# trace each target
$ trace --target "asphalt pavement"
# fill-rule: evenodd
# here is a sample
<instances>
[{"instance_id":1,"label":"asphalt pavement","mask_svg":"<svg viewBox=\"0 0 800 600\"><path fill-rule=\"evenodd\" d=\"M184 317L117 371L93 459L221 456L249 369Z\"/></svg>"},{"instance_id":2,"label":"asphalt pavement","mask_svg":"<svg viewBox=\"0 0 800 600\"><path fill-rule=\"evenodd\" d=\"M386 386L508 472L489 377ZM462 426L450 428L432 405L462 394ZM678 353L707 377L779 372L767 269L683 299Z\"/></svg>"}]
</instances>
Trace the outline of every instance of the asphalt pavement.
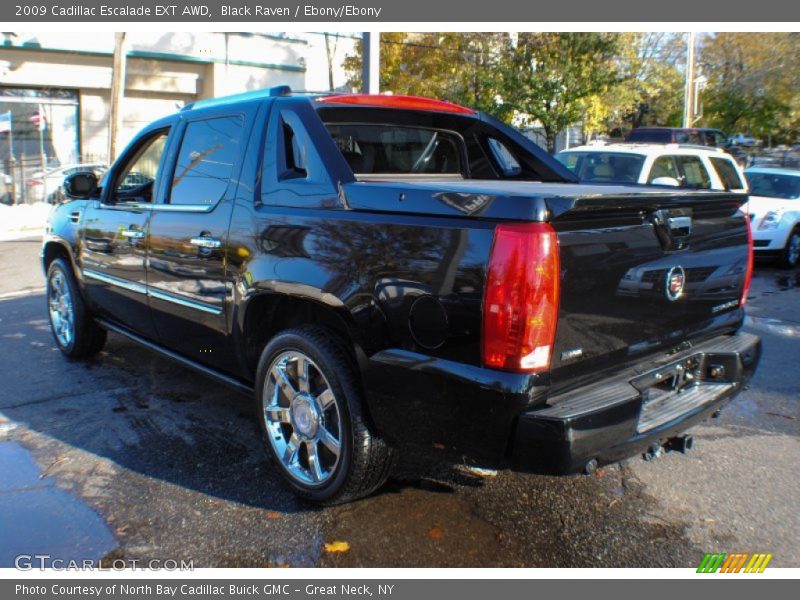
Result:
<instances>
[{"instance_id":1,"label":"asphalt pavement","mask_svg":"<svg viewBox=\"0 0 800 600\"><path fill-rule=\"evenodd\" d=\"M695 449L687 455L672 452L650 463L637 458L599 469L594 476L555 477L477 470L436 460L435 448L428 457L404 457L388 485L372 497L344 506L321 509L298 500L286 489L261 446L249 399L112 334L104 352L89 362L71 362L61 357L48 330L37 240L0 241L0 526L0 566L12 566L15 555L47 552L69 558L193 561L194 566L553 567L696 567L706 552L773 552L772 566L800 566L800 485L796 470L799 453L800 274L758 264L751 291L747 329L763 337L764 355L753 383L716 419L693 429ZM346 552L329 552L325 544L347 541Z\"/></svg>"}]
</instances>

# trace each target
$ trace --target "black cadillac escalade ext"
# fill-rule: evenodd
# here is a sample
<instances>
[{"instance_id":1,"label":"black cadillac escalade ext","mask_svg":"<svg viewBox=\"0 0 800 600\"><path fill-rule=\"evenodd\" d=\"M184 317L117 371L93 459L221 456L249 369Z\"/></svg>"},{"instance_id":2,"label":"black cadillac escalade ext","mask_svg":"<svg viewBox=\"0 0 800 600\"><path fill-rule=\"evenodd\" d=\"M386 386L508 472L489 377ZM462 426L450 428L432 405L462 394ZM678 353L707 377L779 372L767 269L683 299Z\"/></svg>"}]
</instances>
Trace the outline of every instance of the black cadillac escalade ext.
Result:
<instances>
[{"instance_id":1,"label":"black cadillac escalade ext","mask_svg":"<svg viewBox=\"0 0 800 600\"><path fill-rule=\"evenodd\" d=\"M47 277L47 308L56 344L71 359L99 353L110 330L253 395L265 443L287 481L299 493L320 503L342 502L368 494L383 483L401 447L445 448L482 464L561 473L581 472L667 443L715 412L739 392L758 365L760 339L740 331L752 266L752 245L740 194L628 185L584 185L522 134L487 116L447 102L400 96L295 96L285 87L197 102L143 129L99 183L92 174L73 174L64 184L71 201L53 210L41 254Z\"/></svg>"}]
</instances>

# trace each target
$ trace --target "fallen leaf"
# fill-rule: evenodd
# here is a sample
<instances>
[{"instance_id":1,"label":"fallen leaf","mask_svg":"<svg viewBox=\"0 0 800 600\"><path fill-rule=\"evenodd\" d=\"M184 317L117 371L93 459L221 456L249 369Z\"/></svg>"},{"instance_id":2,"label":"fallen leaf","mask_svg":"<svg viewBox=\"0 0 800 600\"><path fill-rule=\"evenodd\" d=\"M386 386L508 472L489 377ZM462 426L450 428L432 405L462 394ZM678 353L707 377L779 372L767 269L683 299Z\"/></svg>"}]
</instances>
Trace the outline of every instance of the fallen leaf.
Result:
<instances>
[{"instance_id":1,"label":"fallen leaf","mask_svg":"<svg viewBox=\"0 0 800 600\"><path fill-rule=\"evenodd\" d=\"M447 447L443 444L434 442L432 445L433 448L439 450L443 450Z\"/></svg>"},{"instance_id":2,"label":"fallen leaf","mask_svg":"<svg viewBox=\"0 0 800 600\"><path fill-rule=\"evenodd\" d=\"M497 477L498 473L496 470L474 466L460 464L455 466L455 470L470 476L486 479Z\"/></svg>"},{"instance_id":3,"label":"fallen leaf","mask_svg":"<svg viewBox=\"0 0 800 600\"><path fill-rule=\"evenodd\" d=\"M332 553L342 553L350 551L350 544L346 541L334 541L324 545L324 551Z\"/></svg>"},{"instance_id":4,"label":"fallen leaf","mask_svg":"<svg viewBox=\"0 0 800 600\"><path fill-rule=\"evenodd\" d=\"M280 518L281 514L277 512L273 511L269 511L267 514L267 519L270 520L276 520Z\"/></svg>"},{"instance_id":5,"label":"fallen leaf","mask_svg":"<svg viewBox=\"0 0 800 600\"><path fill-rule=\"evenodd\" d=\"M428 533L428 537L435 540L441 540L444 536L444 532L442 528L438 526L434 526L429 529Z\"/></svg>"},{"instance_id":6,"label":"fallen leaf","mask_svg":"<svg viewBox=\"0 0 800 600\"><path fill-rule=\"evenodd\" d=\"M597 468L595 472L595 476L598 477L603 477L605 473L603 468Z\"/></svg>"}]
</instances>

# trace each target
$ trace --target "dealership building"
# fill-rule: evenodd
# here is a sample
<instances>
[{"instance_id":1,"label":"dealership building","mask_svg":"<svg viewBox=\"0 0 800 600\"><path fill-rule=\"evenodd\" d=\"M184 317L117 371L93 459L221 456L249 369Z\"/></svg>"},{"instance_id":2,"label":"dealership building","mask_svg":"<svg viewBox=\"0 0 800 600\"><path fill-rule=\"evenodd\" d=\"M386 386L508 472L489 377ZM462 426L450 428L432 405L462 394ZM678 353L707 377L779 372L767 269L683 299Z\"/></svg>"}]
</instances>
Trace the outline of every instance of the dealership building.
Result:
<instances>
[{"instance_id":1,"label":"dealership building","mask_svg":"<svg viewBox=\"0 0 800 600\"><path fill-rule=\"evenodd\" d=\"M354 49L354 37L328 34L328 53L325 33L300 34L131 32L126 35L126 77L118 146L123 147L141 127L195 100L283 84L302 90L328 90L332 79L335 89L346 88L346 75L341 67L344 57ZM3 33L0 43L0 120L0 164L0 171L11 172L10 160L13 156L15 165L41 169L42 160L50 167L81 162L106 162L108 158L112 76L115 33L110 31L85 33L71 32Z\"/></svg>"}]
</instances>

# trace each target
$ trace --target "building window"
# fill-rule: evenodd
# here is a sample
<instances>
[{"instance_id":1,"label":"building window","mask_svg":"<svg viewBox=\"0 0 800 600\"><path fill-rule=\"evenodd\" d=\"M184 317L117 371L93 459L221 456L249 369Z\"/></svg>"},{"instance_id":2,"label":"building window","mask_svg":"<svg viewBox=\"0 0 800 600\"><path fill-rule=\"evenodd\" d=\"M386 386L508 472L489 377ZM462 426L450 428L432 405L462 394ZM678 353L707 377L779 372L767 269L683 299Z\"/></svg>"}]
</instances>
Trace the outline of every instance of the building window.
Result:
<instances>
[{"instance_id":1,"label":"building window","mask_svg":"<svg viewBox=\"0 0 800 600\"><path fill-rule=\"evenodd\" d=\"M29 187L26 182L43 180L47 172L54 168L80 162L78 116L78 92L73 90L15 88L0 86L0 170L15 180L17 201L32 202L45 199L29 196L39 190L35 185Z\"/></svg>"}]
</instances>

